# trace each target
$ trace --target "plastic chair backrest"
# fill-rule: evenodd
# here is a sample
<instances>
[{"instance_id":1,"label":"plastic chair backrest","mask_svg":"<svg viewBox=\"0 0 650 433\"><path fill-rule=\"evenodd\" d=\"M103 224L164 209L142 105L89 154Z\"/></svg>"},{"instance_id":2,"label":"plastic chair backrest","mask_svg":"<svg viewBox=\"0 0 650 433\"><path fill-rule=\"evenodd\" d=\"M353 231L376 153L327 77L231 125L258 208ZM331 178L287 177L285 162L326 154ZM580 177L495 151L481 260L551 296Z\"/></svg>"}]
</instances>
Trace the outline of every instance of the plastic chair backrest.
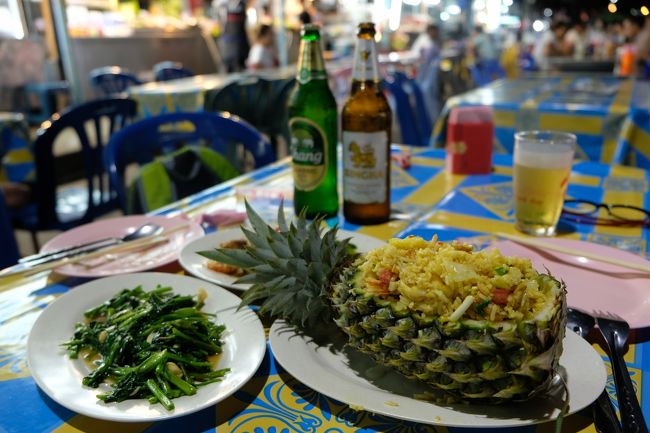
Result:
<instances>
[{"instance_id":1,"label":"plastic chair backrest","mask_svg":"<svg viewBox=\"0 0 650 433\"><path fill-rule=\"evenodd\" d=\"M166 81L183 78L191 77L195 75L193 72L183 67L182 63L170 61L164 61L154 65L153 69L155 80L159 82Z\"/></svg>"},{"instance_id":2,"label":"plastic chair backrest","mask_svg":"<svg viewBox=\"0 0 650 433\"><path fill-rule=\"evenodd\" d=\"M124 173L126 167L133 162L140 165L153 161L156 156L170 153L185 145L192 144L207 145L228 158L232 143L237 143L252 155L256 167L261 167L275 160L274 152L269 142L249 124L236 116L226 113L209 113L203 112L195 113L177 112L147 118L134 123L121 130L111 138L105 153L105 161L111 185L116 192L118 201L123 211L127 212L127 200ZM236 167L240 165L230 158Z\"/></svg>"},{"instance_id":3,"label":"plastic chair backrest","mask_svg":"<svg viewBox=\"0 0 650 433\"><path fill-rule=\"evenodd\" d=\"M524 71L537 71L538 67L536 62L533 56L530 52L524 51L520 54L519 60L519 64L520 68Z\"/></svg>"},{"instance_id":4,"label":"plastic chair backrest","mask_svg":"<svg viewBox=\"0 0 650 433\"><path fill-rule=\"evenodd\" d=\"M135 75L117 66L107 66L92 70L90 73L90 81L94 88L104 97L116 97L123 96L131 85L138 85L142 83Z\"/></svg>"},{"instance_id":5,"label":"plastic chair backrest","mask_svg":"<svg viewBox=\"0 0 650 433\"><path fill-rule=\"evenodd\" d=\"M17 243L14 234L13 226L12 226L2 191L0 189L0 269L16 264L20 256L19 253Z\"/></svg>"},{"instance_id":6,"label":"plastic chair backrest","mask_svg":"<svg viewBox=\"0 0 650 433\"><path fill-rule=\"evenodd\" d=\"M36 171L36 183L35 190L38 207L38 229L63 228L91 221L96 217L114 209L116 205L115 198L104 175L103 154L108 138L132 120L136 113L136 104L133 100L119 98L93 101L73 107L60 114L56 114L39 129L34 145L34 151ZM54 143L61 132L70 129L75 132L81 147L81 157L83 161L85 186L88 194L88 206L83 216L77 220L62 222L56 210L57 192L57 185L61 183L61 177L66 173L58 173L53 152ZM92 134L96 138L90 141L87 131L87 125L92 125Z\"/></svg>"},{"instance_id":7,"label":"plastic chair backrest","mask_svg":"<svg viewBox=\"0 0 650 433\"><path fill-rule=\"evenodd\" d=\"M430 140L432 129L432 124L421 89L415 80L408 78L403 72L394 72L382 83L393 99L402 136L402 143L417 146L427 146Z\"/></svg>"},{"instance_id":8,"label":"plastic chair backrest","mask_svg":"<svg viewBox=\"0 0 650 433\"><path fill-rule=\"evenodd\" d=\"M470 67L470 73L474 82L477 87L484 86L497 79L506 78L505 70L501 66L497 60L488 60L475 64Z\"/></svg>"},{"instance_id":9,"label":"plastic chair backrest","mask_svg":"<svg viewBox=\"0 0 650 433\"><path fill-rule=\"evenodd\" d=\"M287 99L295 84L295 78L284 80L269 80L255 76L249 76L236 81L214 92L208 92L205 99L205 111L212 112L229 112L242 118L251 124L259 131L268 136L274 146L276 145L278 136L282 136L288 144L289 140Z\"/></svg>"}]
</instances>

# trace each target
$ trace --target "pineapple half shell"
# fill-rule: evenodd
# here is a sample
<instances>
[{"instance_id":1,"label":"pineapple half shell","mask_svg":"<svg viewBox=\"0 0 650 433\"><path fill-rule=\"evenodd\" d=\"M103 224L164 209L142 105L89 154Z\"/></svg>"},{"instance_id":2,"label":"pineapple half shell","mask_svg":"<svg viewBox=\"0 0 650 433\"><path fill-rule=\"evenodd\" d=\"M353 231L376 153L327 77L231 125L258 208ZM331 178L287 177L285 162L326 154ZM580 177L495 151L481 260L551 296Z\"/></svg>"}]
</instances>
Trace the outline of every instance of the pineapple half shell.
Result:
<instances>
[{"instance_id":1,"label":"pineapple half shell","mask_svg":"<svg viewBox=\"0 0 650 433\"><path fill-rule=\"evenodd\" d=\"M424 397L440 403L470 402L495 404L513 400L519 402L549 390L553 377L558 371L566 320L566 298L563 284L547 275L540 275L540 279L561 288L556 306L544 317L536 320L491 322L487 320L470 320L442 321L436 317L428 316L403 308L397 303L383 300L368 292L361 282L359 265L363 258L343 271L331 294L332 303L337 311L335 322L349 337L349 344L356 349L371 356L379 364L390 366L409 378L424 382L431 387L431 392Z\"/></svg>"},{"instance_id":2,"label":"pineapple half shell","mask_svg":"<svg viewBox=\"0 0 650 433\"><path fill-rule=\"evenodd\" d=\"M334 323L349 336L349 345L369 355L380 364L392 367L407 377L429 384L431 392L424 397L442 403L470 402L491 403L525 400L549 390L553 377L557 374L566 320L566 294L564 284L545 274L536 274L539 284L554 287L555 296L543 313L524 320L475 320L442 318L405 308L403 304L381 297L364 285L360 269L367 256L359 256L349 249L347 240L336 241L336 227L322 233L322 220L318 219L308 225L303 217L288 225L281 205L278 215L278 229L271 228L247 203L247 212L252 229L242 229L250 244L246 251L222 249L200 252L202 256L247 269L249 273L238 281L253 284L244 294L242 305L260 303L260 311L282 319L299 328L308 329Z\"/></svg>"}]
</instances>

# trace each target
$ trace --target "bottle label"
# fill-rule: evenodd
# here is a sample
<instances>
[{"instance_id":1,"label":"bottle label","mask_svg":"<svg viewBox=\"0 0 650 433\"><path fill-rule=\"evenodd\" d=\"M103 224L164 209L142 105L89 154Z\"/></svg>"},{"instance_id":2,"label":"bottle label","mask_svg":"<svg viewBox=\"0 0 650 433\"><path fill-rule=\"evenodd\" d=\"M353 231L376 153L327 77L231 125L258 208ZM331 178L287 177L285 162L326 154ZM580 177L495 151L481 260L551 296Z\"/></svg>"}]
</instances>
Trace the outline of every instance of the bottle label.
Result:
<instances>
[{"instance_id":1,"label":"bottle label","mask_svg":"<svg viewBox=\"0 0 650 433\"><path fill-rule=\"evenodd\" d=\"M327 155L328 145L326 135L320 126L309 119L300 117L291 118L289 122L291 137L291 142L290 147L293 163L293 171L294 185L296 189L304 191L311 191L318 187L325 177L327 169L328 158Z\"/></svg>"},{"instance_id":2,"label":"bottle label","mask_svg":"<svg viewBox=\"0 0 650 433\"><path fill-rule=\"evenodd\" d=\"M386 200L387 192L386 178L388 175L389 165L387 160L388 138L386 131L381 131L368 133L343 131L342 137L343 147L343 162L344 168L343 181L344 201L362 204L377 203L382 203Z\"/></svg>"},{"instance_id":3,"label":"bottle label","mask_svg":"<svg viewBox=\"0 0 650 433\"><path fill-rule=\"evenodd\" d=\"M357 42L355 54L355 63L353 69L353 79L361 81L372 80L379 76L378 73L376 49L374 40L370 39L365 39L359 38Z\"/></svg>"}]
</instances>

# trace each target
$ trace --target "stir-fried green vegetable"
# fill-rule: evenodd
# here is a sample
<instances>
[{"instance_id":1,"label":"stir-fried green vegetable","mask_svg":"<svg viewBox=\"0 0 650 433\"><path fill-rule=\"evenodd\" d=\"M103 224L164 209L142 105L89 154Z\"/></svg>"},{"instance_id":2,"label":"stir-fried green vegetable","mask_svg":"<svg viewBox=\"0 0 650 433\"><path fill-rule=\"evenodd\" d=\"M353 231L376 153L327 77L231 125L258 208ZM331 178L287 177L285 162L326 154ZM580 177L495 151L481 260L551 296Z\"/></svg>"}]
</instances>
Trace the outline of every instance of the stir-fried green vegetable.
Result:
<instances>
[{"instance_id":1,"label":"stir-fried green vegetable","mask_svg":"<svg viewBox=\"0 0 650 433\"><path fill-rule=\"evenodd\" d=\"M131 290L125 289L106 302L85 312L85 323L78 323L73 338L63 344L72 359L82 356L97 367L82 381L84 385L95 388L105 381L112 383L112 392L97 395L104 402L118 402L130 399L147 399L153 404L159 401L168 411L174 408L171 398L195 394L198 387L220 380L230 369L213 370L210 358L222 352L221 335L225 328L209 319L215 316L200 311L206 294L202 291L196 296L173 295L171 287L159 287L147 292L139 286Z\"/></svg>"}]
</instances>

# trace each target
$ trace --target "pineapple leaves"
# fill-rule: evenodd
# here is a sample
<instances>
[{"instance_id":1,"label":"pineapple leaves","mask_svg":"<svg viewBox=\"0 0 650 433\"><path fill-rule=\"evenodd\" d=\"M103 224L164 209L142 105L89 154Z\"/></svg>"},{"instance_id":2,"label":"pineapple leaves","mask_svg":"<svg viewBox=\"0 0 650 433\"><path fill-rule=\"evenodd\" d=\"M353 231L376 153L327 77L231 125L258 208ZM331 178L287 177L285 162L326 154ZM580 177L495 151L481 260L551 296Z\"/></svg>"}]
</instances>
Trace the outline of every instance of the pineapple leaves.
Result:
<instances>
[{"instance_id":1,"label":"pineapple leaves","mask_svg":"<svg viewBox=\"0 0 650 433\"><path fill-rule=\"evenodd\" d=\"M196 253L208 259L231 265L239 266L243 268L247 268L259 264L247 251L238 249L214 249L216 250L202 251Z\"/></svg>"},{"instance_id":2,"label":"pineapple leaves","mask_svg":"<svg viewBox=\"0 0 650 433\"><path fill-rule=\"evenodd\" d=\"M303 329L308 329L320 325L332 323L330 302L325 295L329 292L328 285L334 270L348 255L348 240L340 241L336 239L337 227L326 229L323 234L323 217L307 222L303 212L289 224L284 214L284 207L281 203L277 217L277 230L267 224L247 202L246 207L250 228L241 228L249 243L245 250L221 249L199 252L204 257L244 268L249 272L236 281L253 285L243 293L241 306L253 304L260 304L260 311L285 320L289 323Z\"/></svg>"},{"instance_id":3,"label":"pineapple leaves","mask_svg":"<svg viewBox=\"0 0 650 433\"><path fill-rule=\"evenodd\" d=\"M269 232L273 230L254 210L247 201L245 203L247 216L250 223L254 231L259 237L264 238L268 237Z\"/></svg>"},{"instance_id":4,"label":"pineapple leaves","mask_svg":"<svg viewBox=\"0 0 650 433\"><path fill-rule=\"evenodd\" d=\"M283 200L280 204L278 212L278 216L277 220L279 229L283 233L288 231L288 227L285 216L284 209L284 204Z\"/></svg>"}]
</instances>

